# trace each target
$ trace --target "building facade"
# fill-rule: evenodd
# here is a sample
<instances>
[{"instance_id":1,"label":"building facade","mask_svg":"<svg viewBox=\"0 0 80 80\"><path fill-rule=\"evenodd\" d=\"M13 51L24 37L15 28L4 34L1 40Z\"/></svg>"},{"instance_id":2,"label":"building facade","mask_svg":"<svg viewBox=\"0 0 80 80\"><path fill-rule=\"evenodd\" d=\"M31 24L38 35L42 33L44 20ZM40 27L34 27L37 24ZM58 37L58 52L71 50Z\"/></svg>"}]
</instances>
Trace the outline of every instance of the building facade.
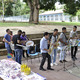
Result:
<instances>
[{"instance_id":1,"label":"building facade","mask_svg":"<svg viewBox=\"0 0 80 80\"><path fill-rule=\"evenodd\" d=\"M68 14L66 14L62 11L64 10L57 10L55 11L47 11L43 13L39 14L39 21L50 21L54 22L52 21L57 22L70 22L71 21L70 18L71 16ZM72 18L72 22L79 22L78 19L77 15L76 17L74 17Z\"/></svg>"}]
</instances>

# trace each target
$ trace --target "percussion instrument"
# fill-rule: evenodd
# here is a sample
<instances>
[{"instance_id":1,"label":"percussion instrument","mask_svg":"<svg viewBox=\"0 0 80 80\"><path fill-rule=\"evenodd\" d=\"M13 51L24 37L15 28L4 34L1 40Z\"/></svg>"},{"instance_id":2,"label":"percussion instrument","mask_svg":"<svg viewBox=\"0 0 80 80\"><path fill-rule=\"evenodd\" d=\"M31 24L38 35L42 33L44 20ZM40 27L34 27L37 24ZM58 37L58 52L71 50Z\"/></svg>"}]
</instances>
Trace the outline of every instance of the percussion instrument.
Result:
<instances>
[{"instance_id":1,"label":"percussion instrument","mask_svg":"<svg viewBox=\"0 0 80 80\"><path fill-rule=\"evenodd\" d=\"M30 46L34 46L34 42L32 41L28 41L27 43L26 41L26 46L18 44L15 45L22 47L24 51L25 50L29 49ZM14 49L14 44L11 43L10 46L13 51Z\"/></svg>"}]
</instances>

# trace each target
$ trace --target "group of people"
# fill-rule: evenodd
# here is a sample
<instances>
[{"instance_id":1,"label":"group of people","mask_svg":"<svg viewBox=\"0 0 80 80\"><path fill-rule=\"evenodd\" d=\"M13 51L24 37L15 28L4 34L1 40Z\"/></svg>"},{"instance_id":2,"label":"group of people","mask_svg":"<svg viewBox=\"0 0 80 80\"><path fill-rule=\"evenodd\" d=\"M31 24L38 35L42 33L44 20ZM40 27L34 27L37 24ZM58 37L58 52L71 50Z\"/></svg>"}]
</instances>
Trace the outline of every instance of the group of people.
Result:
<instances>
[{"instance_id":1,"label":"group of people","mask_svg":"<svg viewBox=\"0 0 80 80\"><path fill-rule=\"evenodd\" d=\"M40 47L42 55L42 60L40 66L40 68L39 69L43 71L45 71L47 70L43 68L44 64L46 60L46 58L48 58L48 62L47 69L50 70L55 70L50 67L54 65L58 65L56 62L56 58L58 47L60 48L60 56L59 61L60 63L67 62L66 57L66 50L63 50L64 47L69 44L69 40L71 42L71 46L72 45L74 44L74 46L72 46L71 47L71 57L73 61L77 60L76 53L77 53L78 45L76 45L74 43L77 41L78 37L77 30L77 26L73 26L73 29L70 33L69 38L67 38L66 34L67 30L65 26L64 28L63 26L62 31L59 36L58 38L58 29L54 29L53 33L54 34L50 36L48 32L45 32L43 37L40 42ZM49 47L52 47L52 53L51 50L51 49ZM49 43L51 45L48 47ZM57 47L58 42L59 44ZM50 55L49 52L51 52L51 53Z\"/></svg>"},{"instance_id":2,"label":"group of people","mask_svg":"<svg viewBox=\"0 0 80 80\"><path fill-rule=\"evenodd\" d=\"M60 56L59 61L60 63L67 62L66 57L66 51L64 50L62 50L65 46L69 44L69 39L72 43L73 45L74 43L74 41L78 39L77 28L77 26L73 26L73 29L70 33L70 35L68 39L66 35L67 30L65 26L64 28L63 26L62 31L58 37L58 29L54 29L52 36L51 34L50 36L48 32L45 32L43 37L40 41L40 48L42 55L42 60L40 66L40 68L39 69L43 71L46 71L43 67L46 60L46 58L48 58L48 62L47 69L50 70L55 70L50 67L54 65L58 65L56 62L56 58L58 46L60 49ZM18 30L17 34L15 35L14 36L12 31L9 30L11 29L7 29L6 32L7 34L4 36L3 41L5 42L5 46L7 50L8 54L11 54L12 52L10 44L12 44L10 43L14 44L14 51L15 61L19 63L20 65L21 63L22 54L24 58L25 57L24 52L24 51L21 46L16 45L18 44L21 45L25 45L28 40L29 40L27 36L26 37L24 30L22 33L22 30ZM77 59L76 55L78 46L76 45L72 46L71 47L71 57L73 61L77 60ZM50 48L50 47L52 47L52 52ZM26 55L28 56L27 52L26 50ZM59 46L56 44L59 43ZM50 54L48 53L51 52Z\"/></svg>"},{"instance_id":3,"label":"group of people","mask_svg":"<svg viewBox=\"0 0 80 80\"><path fill-rule=\"evenodd\" d=\"M21 63L22 54L24 58L25 57L24 52L24 51L21 46L16 45L16 44L25 45L28 40L29 40L25 34L24 30L23 32L20 30L19 29L16 35L15 34L14 36L12 31L9 30L11 29L7 29L6 31L6 35L4 36L3 40L5 43L5 47L7 50L8 54L12 54L12 50L10 45L12 44L10 43L14 44L14 51L15 61L19 63L20 65ZM26 52L27 57L28 55L26 50Z\"/></svg>"}]
</instances>

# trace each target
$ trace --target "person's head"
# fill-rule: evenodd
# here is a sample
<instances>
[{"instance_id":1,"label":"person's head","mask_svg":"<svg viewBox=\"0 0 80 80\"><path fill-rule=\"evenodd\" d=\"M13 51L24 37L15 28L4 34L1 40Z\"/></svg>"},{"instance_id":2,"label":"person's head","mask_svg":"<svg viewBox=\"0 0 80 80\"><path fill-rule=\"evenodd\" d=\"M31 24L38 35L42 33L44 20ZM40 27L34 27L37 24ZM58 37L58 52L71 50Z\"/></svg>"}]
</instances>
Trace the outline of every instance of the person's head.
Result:
<instances>
[{"instance_id":1,"label":"person's head","mask_svg":"<svg viewBox=\"0 0 80 80\"><path fill-rule=\"evenodd\" d=\"M46 39L49 39L49 34L50 33L46 32L45 31L44 36Z\"/></svg>"},{"instance_id":2,"label":"person's head","mask_svg":"<svg viewBox=\"0 0 80 80\"><path fill-rule=\"evenodd\" d=\"M54 29L53 34L56 35L58 34L58 29Z\"/></svg>"},{"instance_id":3,"label":"person's head","mask_svg":"<svg viewBox=\"0 0 80 80\"><path fill-rule=\"evenodd\" d=\"M25 32L23 30L22 35L23 36L25 36Z\"/></svg>"},{"instance_id":4,"label":"person's head","mask_svg":"<svg viewBox=\"0 0 80 80\"><path fill-rule=\"evenodd\" d=\"M66 27L63 27L62 30L62 32L66 33L67 32Z\"/></svg>"},{"instance_id":5,"label":"person's head","mask_svg":"<svg viewBox=\"0 0 80 80\"><path fill-rule=\"evenodd\" d=\"M6 31L9 35L10 33L10 29L6 29Z\"/></svg>"},{"instance_id":6,"label":"person's head","mask_svg":"<svg viewBox=\"0 0 80 80\"><path fill-rule=\"evenodd\" d=\"M73 26L73 31L76 31L77 30L77 26Z\"/></svg>"},{"instance_id":7,"label":"person's head","mask_svg":"<svg viewBox=\"0 0 80 80\"><path fill-rule=\"evenodd\" d=\"M14 32L10 31L10 35L13 35L13 33Z\"/></svg>"},{"instance_id":8,"label":"person's head","mask_svg":"<svg viewBox=\"0 0 80 80\"><path fill-rule=\"evenodd\" d=\"M21 35L22 34L22 30L18 30L18 35Z\"/></svg>"}]
</instances>

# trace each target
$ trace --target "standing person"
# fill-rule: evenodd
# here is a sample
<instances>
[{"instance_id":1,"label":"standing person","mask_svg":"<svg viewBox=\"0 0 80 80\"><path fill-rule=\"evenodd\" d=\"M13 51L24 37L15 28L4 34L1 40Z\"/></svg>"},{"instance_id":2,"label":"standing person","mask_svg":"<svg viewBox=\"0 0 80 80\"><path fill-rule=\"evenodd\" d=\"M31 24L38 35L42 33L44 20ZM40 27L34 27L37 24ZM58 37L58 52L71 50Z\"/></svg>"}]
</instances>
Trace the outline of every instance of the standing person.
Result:
<instances>
[{"instance_id":1,"label":"standing person","mask_svg":"<svg viewBox=\"0 0 80 80\"><path fill-rule=\"evenodd\" d=\"M11 40L10 33L10 29L7 29L6 32L7 34L4 36L3 41L5 42L5 46L7 50L8 54L9 55L11 55L12 51L10 45ZM12 58L12 56L9 56L10 57L6 56L9 58Z\"/></svg>"},{"instance_id":2,"label":"standing person","mask_svg":"<svg viewBox=\"0 0 80 80\"><path fill-rule=\"evenodd\" d=\"M76 55L78 46L76 45L75 44L78 38L77 31L77 26L74 26L72 31L70 33L70 41L73 43L71 44L75 46L71 46L71 57L73 61L77 60Z\"/></svg>"},{"instance_id":3,"label":"standing person","mask_svg":"<svg viewBox=\"0 0 80 80\"><path fill-rule=\"evenodd\" d=\"M22 43L22 41L20 37L22 33L22 32L23 31L19 30L17 35L14 35L12 41L14 45L15 51L15 61L19 63L20 65L21 63L22 54L23 52L22 47L17 45L17 44L21 45Z\"/></svg>"},{"instance_id":4,"label":"standing person","mask_svg":"<svg viewBox=\"0 0 80 80\"><path fill-rule=\"evenodd\" d=\"M25 44L21 44L24 45L25 45L28 40L27 35L26 37L25 32L22 32L22 35L20 37ZM25 52L23 49L23 57L25 58L24 52ZM26 53L27 57L29 57L28 53L27 55L27 50Z\"/></svg>"},{"instance_id":5,"label":"standing person","mask_svg":"<svg viewBox=\"0 0 80 80\"><path fill-rule=\"evenodd\" d=\"M13 37L13 32L11 30L10 32L11 42Z\"/></svg>"},{"instance_id":6,"label":"standing person","mask_svg":"<svg viewBox=\"0 0 80 80\"><path fill-rule=\"evenodd\" d=\"M54 47L57 47L56 43L58 38L57 34L58 36L58 29L54 29L54 30L51 40L51 44L53 48L51 55L51 66L52 66L54 65L52 64L57 65L56 60L57 50L58 49ZM53 57L53 55L54 55L54 56Z\"/></svg>"},{"instance_id":7,"label":"standing person","mask_svg":"<svg viewBox=\"0 0 80 80\"><path fill-rule=\"evenodd\" d=\"M60 54L60 61L61 63L66 62L68 61L65 60L66 52L66 51L62 49L67 45L67 38L65 32L66 34L66 28L64 26L62 29L62 33L60 35L60 40L59 38L60 42L60 49L61 47Z\"/></svg>"},{"instance_id":8,"label":"standing person","mask_svg":"<svg viewBox=\"0 0 80 80\"><path fill-rule=\"evenodd\" d=\"M46 71L43 67L44 64L46 60L46 58L48 58L48 62L47 69L50 70L55 70L53 69L52 69L50 65L51 61L51 58L49 54L47 53L49 52L48 45L49 34L50 33L46 32L45 31L44 36L41 40L40 43L40 47L42 55L42 59L40 67L40 70L45 71Z\"/></svg>"}]
</instances>

